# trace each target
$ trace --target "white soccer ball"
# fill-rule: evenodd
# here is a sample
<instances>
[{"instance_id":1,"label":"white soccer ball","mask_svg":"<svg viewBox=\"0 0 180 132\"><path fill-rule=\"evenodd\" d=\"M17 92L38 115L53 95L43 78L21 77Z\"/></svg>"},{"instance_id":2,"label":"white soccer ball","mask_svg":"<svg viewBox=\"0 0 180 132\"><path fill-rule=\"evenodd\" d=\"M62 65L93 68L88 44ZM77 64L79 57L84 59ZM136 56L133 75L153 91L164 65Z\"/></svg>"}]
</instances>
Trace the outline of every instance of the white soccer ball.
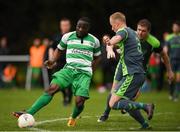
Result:
<instances>
[{"instance_id":1,"label":"white soccer ball","mask_svg":"<svg viewBox=\"0 0 180 132\"><path fill-rule=\"evenodd\" d=\"M20 128L31 127L35 125L35 121L34 117L30 114L22 114L18 119L18 125Z\"/></svg>"}]
</instances>

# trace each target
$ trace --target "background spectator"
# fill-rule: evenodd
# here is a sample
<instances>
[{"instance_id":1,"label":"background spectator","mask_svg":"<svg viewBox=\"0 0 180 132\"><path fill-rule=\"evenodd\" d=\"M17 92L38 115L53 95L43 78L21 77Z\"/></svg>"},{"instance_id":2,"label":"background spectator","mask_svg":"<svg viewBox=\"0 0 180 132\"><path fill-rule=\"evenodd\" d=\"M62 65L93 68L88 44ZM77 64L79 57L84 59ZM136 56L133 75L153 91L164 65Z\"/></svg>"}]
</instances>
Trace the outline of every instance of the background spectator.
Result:
<instances>
[{"instance_id":1,"label":"background spectator","mask_svg":"<svg viewBox=\"0 0 180 132\"><path fill-rule=\"evenodd\" d=\"M0 55L8 55L9 53L9 49L7 43L8 45L8 41L6 36L2 36L4 37L0 38ZM5 62L0 62L0 88L4 86L3 80L3 76L4 68L5 68L7 63Z\"/></svg>"}]
</instances>

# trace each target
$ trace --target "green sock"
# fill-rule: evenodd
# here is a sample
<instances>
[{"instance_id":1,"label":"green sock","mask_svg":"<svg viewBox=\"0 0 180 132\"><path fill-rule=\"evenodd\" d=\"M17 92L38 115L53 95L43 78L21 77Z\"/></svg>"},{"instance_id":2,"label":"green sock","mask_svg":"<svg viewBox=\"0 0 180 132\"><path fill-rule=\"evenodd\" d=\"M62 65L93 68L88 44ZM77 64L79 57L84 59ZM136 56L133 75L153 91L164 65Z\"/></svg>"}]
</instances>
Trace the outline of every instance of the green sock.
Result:
<instances>
[{"instance_id":1,"label":"green sock","mask_svg":"<svg viewBox=\"0 0 180 132\"><path fill-rule=\"evenodd\" d=\"M146 104L142 103L135 102L130 100L125 100L123 99L121 100L116 103L115 104L113 107L113 109L120 110L118 109L123 109L129 112L130 111L132 110L145 109Z\"/></svg>"},{"instance_id":2,"label":"green sock","mask_svg":"<svg viewBox=\"0 0 180 132\"><path fill-rule=\"evenodd\" d=\"M44 93L43 95L39 97L36 101L31 107L31 108L28 109L27 112L28 113L32 115L33 115L43 107L47 105L51 100L51 99L54 97L48 94L49 93Z\"/></svg>"},{"instance_id":3,"label":"green sock","mask_svg":"<svg viewBox=\"0 0 180 132\"><path fill-rule=\"evenodd\" d=\"M74 119L83 111L84 107L84 105L83 105L79 107L75 106L73 111L72 118Z\"/></svg>"}]
</instances>

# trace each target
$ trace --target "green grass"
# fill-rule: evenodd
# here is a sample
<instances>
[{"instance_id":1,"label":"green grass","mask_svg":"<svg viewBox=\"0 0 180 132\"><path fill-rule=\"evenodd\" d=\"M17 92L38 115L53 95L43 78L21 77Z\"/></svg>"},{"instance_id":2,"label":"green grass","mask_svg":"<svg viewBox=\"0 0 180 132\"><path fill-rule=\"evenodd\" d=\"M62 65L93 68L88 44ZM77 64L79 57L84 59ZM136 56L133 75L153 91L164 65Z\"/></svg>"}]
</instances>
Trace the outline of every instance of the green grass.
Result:
<instances>
[{"instance_id":1,"label":"green grass","mask_svg":"<svg viewBox=\"0 0 180 132\"><path fill-rule=\"evenodd\" d=\"M12 111L22 110L29 107L41 94L43 90L33 90L29 92L21 89L13 89L11 90L0 90L0 131L13 131L11 130L17 131L40 130L40 129L52 131L94 131L120 130L124 131L131 130L137 130L141 126L137 122L132 119L128 114L123 115L118 111L112 111L111 116L107 122L101 123L97 123L97 116L100 116L104 110L106 98L108 93L100 94L92 89L90 93L91 97L86 103L85 108L82 114L81 113L82 118L78 120L76 127L72 128L66 127L67 120L62 118L68 118L72 111L73 105L67 107L63 107L61 93L57 93L51 103L39 112L34 116L37 122L48 120L60 119L53 122L45 123L35 126L35 129L31 129L27 128L22 129L18 128L17 123L17 119L11 116ZM143 93L137 101L148 102L152 102L156 104L155 114L153 119L149 122L153 128L152 130L175 130L180 131L180 102L176 103L168 100L168 95L166 91L159 93L154 92L148 93ZM146 118L146 115L143 111L143 113Z\"/></svg>"}]
</instances>

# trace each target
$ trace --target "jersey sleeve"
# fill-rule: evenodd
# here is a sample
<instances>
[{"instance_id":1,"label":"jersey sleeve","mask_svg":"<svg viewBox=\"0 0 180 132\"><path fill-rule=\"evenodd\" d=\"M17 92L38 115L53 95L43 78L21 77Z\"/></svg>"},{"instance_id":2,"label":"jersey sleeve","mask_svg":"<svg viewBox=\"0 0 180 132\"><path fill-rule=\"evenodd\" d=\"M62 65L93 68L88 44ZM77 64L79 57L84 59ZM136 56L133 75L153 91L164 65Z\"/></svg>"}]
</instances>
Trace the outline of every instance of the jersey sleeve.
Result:
<instances>
[{"instance_id":1,"label":"jersey sleeve","mask_svg":"<svg viewBox=\"0 0 180 132\"><path fill-rule=\"evenodd\" d=\"M168 48L170 44L169 41L165 41L164 44L164 46L168 46Z\"/></svg>"},{"instance_id":2,"label":"jersey sleeve","mask_svg":"<svg viewBox=\"0 0 180 132\"><path fill-rule=\"evenodd\" d=\"M126 30L127 29L123 29L119 31L115 34L121 36L122 40L126 40L128 36L128 34Z\"/></svg>"},{"instance_id":3,"label":"jersey sleeve","mask_svg":"<svg viewBox=\"0 0 180 132\"><path fill-rule=\"evenodd\" d=\"M151 43L151 45L153 48L157 48L160 47L160 41L155 37L150 34L149 35L147 39L147 41L150 45Z\"/></svg>"},{"instance_id":4,"label":"jersey sleeve","mask_svg":"<svg viewBox=\"0 0 180 132\"><path fill-rule=\"evenodd\" d=\"M64 34L59 43L57 46L57 48L61 50L65 50L67 47L67 42L69 37L69 33L65 34Z\"/></svg>"},{"instance_id":5,"label":"jersey sleeve","mask_svg":"<svg viewBox=\"0 0 180 132\"><path fill-rule=\"evenodd\" d=\"M94 52L94 56L98 56L101 55L101 48L99 40L96 38L95 41Z\"/></svg>"},{"instance_id":6,"label":"jersey sleeve","mask_svg":"<svg viewBox=\"0 0 180 132\"><path fill-rule=\"evenodd\" d=\"M164 45L169 47L170 46L170 42L171 40L174 36L174 34L171 34L166 37Z\"/></svg>"}]
</instances>

